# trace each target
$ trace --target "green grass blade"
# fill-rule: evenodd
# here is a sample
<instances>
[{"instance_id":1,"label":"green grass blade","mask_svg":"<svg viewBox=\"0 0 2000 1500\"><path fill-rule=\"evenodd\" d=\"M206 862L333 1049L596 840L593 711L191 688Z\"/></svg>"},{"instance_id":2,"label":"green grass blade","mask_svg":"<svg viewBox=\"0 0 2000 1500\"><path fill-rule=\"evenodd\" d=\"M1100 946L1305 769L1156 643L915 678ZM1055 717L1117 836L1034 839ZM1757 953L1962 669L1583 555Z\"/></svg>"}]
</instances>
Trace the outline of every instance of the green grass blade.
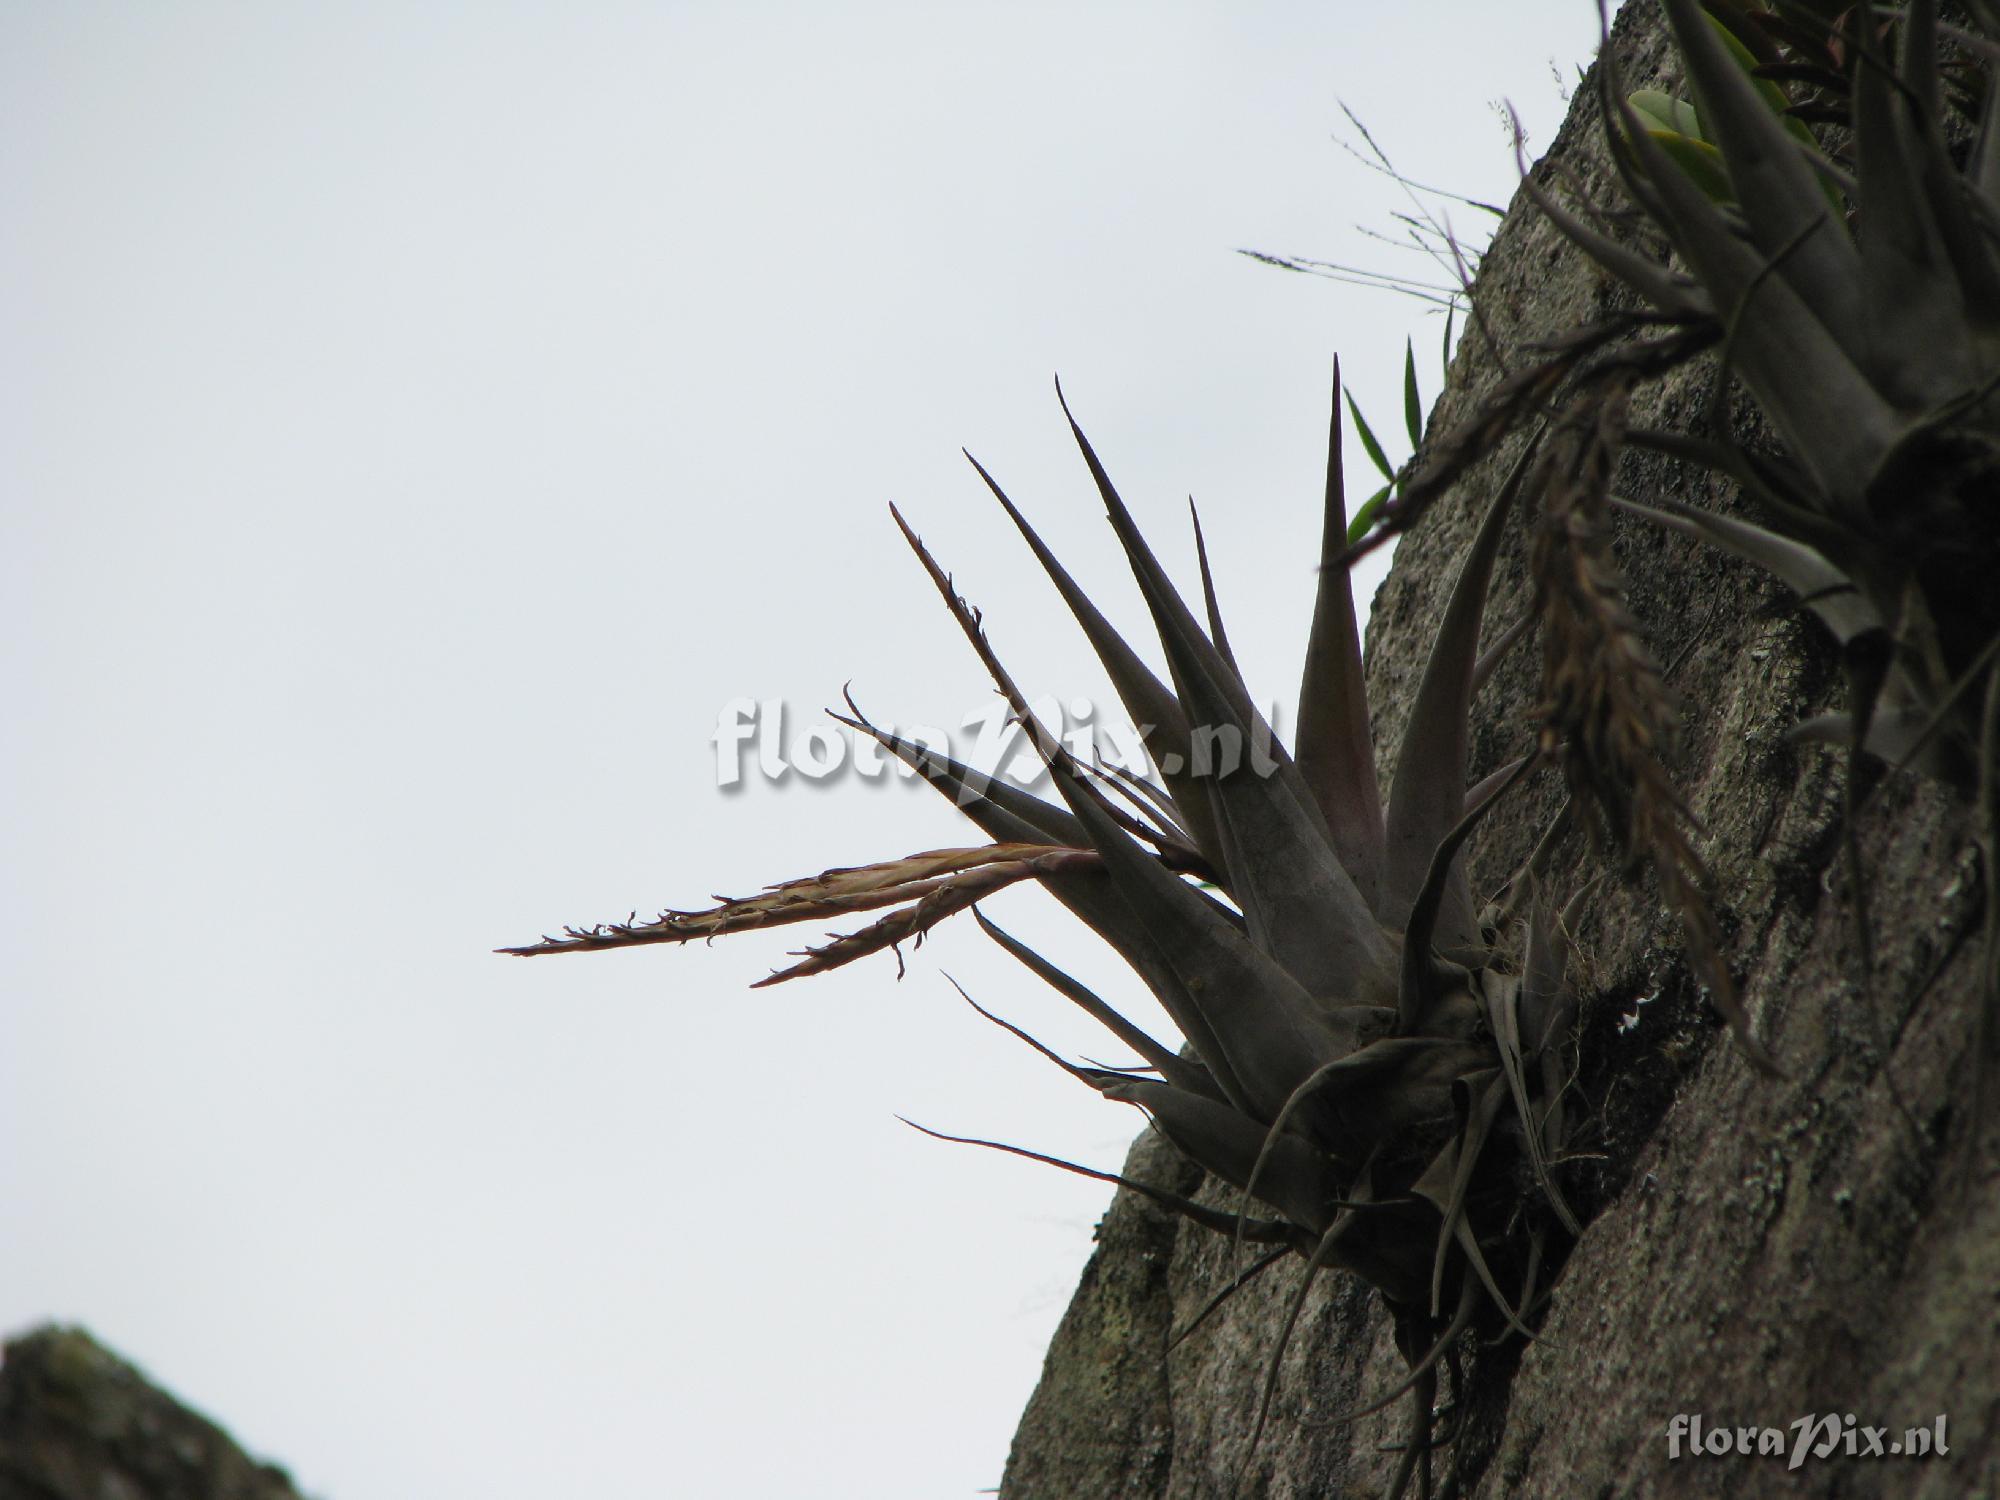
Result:
<instances>
[{"instance_id":1,"label":"green grass blade","mask_svg":"<svg viewBox=\"0 0 2000 1500\"><path fill-rule=\"evenodd\" d=\"M1372 528L1378 516L1388 502L1393 490L1393 485L1384 485L1359 507L1347 531L1347 541L1350 546L1360 541Z\"/></svg>"},{"instance_id":2,"label":"green grass blade","mask_svg":"<svg viewBox=\"0 0 2000 1500\"><path fill-rule=\"evenodd\" d=\"M1350 391L1343 390L1343 394L1366 453L1384 479L1393 482L1396 474L1382 448L1359 409Z\"/></svg>"},{"instance_id":3,"label":"green grass blade","mask_svg":"<svg viewBox=\"0 0 2000 1500\"><path fill-rule=\"evenodd\" d=\"M1422 405L1417 381L1413 342L1406 337L1406 362L1404 376L1404 411L1407 435L1413 452L1420 446L1423 427Z\"/></svg>"}]
</instances>

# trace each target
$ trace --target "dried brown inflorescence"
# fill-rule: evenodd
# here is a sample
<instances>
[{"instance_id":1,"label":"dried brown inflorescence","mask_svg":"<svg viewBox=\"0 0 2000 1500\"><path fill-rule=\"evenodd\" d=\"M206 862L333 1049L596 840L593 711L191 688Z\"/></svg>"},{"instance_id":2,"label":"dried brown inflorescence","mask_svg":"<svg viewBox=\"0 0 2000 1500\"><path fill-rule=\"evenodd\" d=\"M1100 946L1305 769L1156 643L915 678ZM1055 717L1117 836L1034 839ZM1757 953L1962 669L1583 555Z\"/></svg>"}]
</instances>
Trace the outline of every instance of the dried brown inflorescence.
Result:
<instances>
[{"instance_id":1,"label":"dried brown inflorescence","mask_svg":"<svg viewBox=\"0 0 2000 1500\"><path fill-rule=\"evenodd\" d=\"M1587 810L1587 824L1628 874L1651 869L1662 901L1679 918L1690 964L1753 1061L1768 1072L1777 1065L1752 1035L1723 954L1717 923L1705 892L1707 872L1687 833L1692 819L1666 768L1679 719L1639 624L1626 607L1624 582L1610 546L1610 485L1624 439L1633 372L1616 366L1568 402L1548 427L1532 486L1542 503L1530 557L1543 650L1540 749L1565 771L1574 804Z\"/></svg>"}]
</instances>

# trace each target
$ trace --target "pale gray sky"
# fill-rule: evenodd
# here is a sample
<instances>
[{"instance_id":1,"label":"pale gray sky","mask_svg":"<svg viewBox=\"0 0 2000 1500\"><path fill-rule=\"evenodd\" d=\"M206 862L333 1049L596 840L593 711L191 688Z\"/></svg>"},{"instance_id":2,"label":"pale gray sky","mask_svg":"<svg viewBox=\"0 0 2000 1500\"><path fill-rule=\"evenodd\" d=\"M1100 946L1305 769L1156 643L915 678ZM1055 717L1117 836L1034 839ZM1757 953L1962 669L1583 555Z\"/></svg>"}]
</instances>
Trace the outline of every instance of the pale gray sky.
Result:
<instances>
[{"instance_id":1,"label":"pale gray sky","mask_svg":"<svg viewBox=\"0 0 2000 1500\"><path fill-rule=\"evenodd\" d=\"M0 974L0 1327L80 1320L330 1500L439 1496L965 1497L992 1485L1109 1191L1023 1162L922 1139L893 1114L1116 1166L1138 1126L969 1013L939 971L1064 1049L1105 1056L1108 1044L963 925L894 963L751 993L798 931L697 948L517 962L487 952L554 927L978 837L931 793L898 784L716 788L711 733L729 699L783 699L798 730L847 683L884 719L949 726L987 701L978 671L886 517L898 502L988 616L995 642L1033 693L1101 691L1036 569L957 452L970 446L1135 633L1142 617L1053 400L1053 372L1162 551L1186 560L1184 496L1200 499L1236 646L1264 697L1290 694L1310 605L1328 361L1337 352L1384 433L1397 429L1405 334L1434 393L1440 325L1413 302L1258 268L1236 246L1401 266L1354 226L1391 231L1401 199L1334 144L1344 98L1413 175L1504 202L1515 172L1495 102L1508 97L1545 144L1597 25L1587 0L1392 6L402 4L10 5L0 12L0 487L6 944ZM1035 892L993 910L1122 1000L1138 985Z\"/></svg>"}]
</instances>

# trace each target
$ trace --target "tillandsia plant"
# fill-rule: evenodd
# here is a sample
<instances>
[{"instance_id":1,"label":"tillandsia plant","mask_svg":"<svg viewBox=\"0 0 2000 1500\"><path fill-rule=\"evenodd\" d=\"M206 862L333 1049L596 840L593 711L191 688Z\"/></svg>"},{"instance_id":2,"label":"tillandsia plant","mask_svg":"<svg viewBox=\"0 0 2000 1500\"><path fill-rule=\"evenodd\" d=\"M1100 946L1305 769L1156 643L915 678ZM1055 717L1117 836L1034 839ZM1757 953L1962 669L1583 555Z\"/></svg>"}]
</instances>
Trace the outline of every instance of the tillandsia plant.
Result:
<instances>
[{"instance_id":1,"label":"tillandsia plant","mask_svg":"<svg viewBox=\"0 0 2000 1500\"><path fill-rule=\"evenodd\" d=\"M1805 727L1972 790L1992 773L1981 727L2000 649L2000 459L2000 89L1986 88L1970 139L1954 141L1938 59L1944 44L1991 62L2000 52L1987 35L1939 25L1935 0L1914 0L1886 35L1866 10L1836 34L1803 6L1753 11L1662 0L1695 98L1621 93L1608 59L1601 76L1614 156L1633 201L1671 242L1686 270L1672 270L1609 238L1529 184L1558 227L1674 322L1713 329L1724 350L1723 372L1741 378L1787 449L1781 456L1748 453L1727 440L1632 434L1733 475L1764 512L1759 525L1669 505L1625 507L1688 531L1766 568L1796 590L1841 644L1853 691L1849 711ZM1813 80L1812 118L1823 118L1836 91L1849 108L1840 150L1821 146L1790 109L1774 77ZM2000 34L1990 3L1970 6L1989 34ZM1810 65L1796 59L1813 34L1825 39Z\"/></svg>"},{"instance_id":2,"label":"tillandsia plant","mask_svg":"<svg viewBox=\"0 0 2000 1500\"><path fill-rule=\"evenodd\" d=\"M1864 755L1930 776L1973 798L1988 893L2000 883L2000 481L2000 84L2000 7L1968 0L1969 28L1941 23L1936 0L1915 0L1901 12L1825 3L1661 0L1693 97L1622 88L1607 37L1597 78L1611 156L1634 203L1679 259L1674 265L1615 234L1601 209L1572 210L1524 172L1524 188L1566 237L1650 304L1554 339L1515 372L1399 486L1349 559L1396 536L1527 418L1553 420L1556 434L1530 487L1544 499L1536 570L1545 652L1544 739L1628 865L1651 864L1688 937L1689 960L1760 1066L1776 1066L1748 1034L1657 749L1668 723L1654 671L1624 610L1604 528L1612 507L1693 535L1776 575L1834 636L1850 687L1848 708L1798 725L1799 737L1845 743L1849 752L1844 822L1864 965L1870 951L1854 767ZM1659 499L1643 505L1610 492L1612 460L1627 441L1709 467L1736 481L1762 514L1755 523ZM1719 350L1706 436L1626 427L1627 398L1635 386ZM1784 449L1768 453L1735 442L1721 408L1732 377L1747 387ZM2000 898L1985 901L1983 1033L2000 1003Z\"/></svg>"},{"instance_id":3,"label":"tillandsia plant","mask_svg":"<svg viewBox=\"0 0 2000 1500\"><path fill-rule=\"evenodd\" d=\"M1987 894L1975 1060L1986 1056L2000 990L2000 602L2000 274L2000 18L1991 0L1969 0L1970 29L1941 24L1936 0L1914 0L1900 12L1793 3L1750 5L1661 0L1693 97L1621 90L1608 46L1599 77L1613 158L1631 198L1679 257L1676 269L1611 238L1528 183L1548 217L1592 258L1647 299L1662 319L1721 345L1714 408L1731 376L1741 379L1785 448L1779 455L1745 449L1714 416L1709 437L1633 432L1631 438L1734 477L1762 514L1756 523L1665 501L1612 503L1753 562L1789 585L1837 641L1849 687L1848 709L1799 725L1798 736L1844 743L1849 749L1844 820L1863 964L1870 956L1865 877L1857 842L1856 763L1862 753L1934 777L1974 798Z\"/></svg>"},{"instance_id":4,"label":"tillandsia plant","mask_svg":"<svg viewBox=\"0 0 2000 1500\"><path fill-rule=\"evenodd\" d=\"M873 924L804 953L766 985L884 951L1017 882L1037 881L1124 956L1184 1036L1183 1049L1156 1038L975 909L988 936L1137 1053L1144 1066L1116 1068L1072 1064L1000 1021L1102 1097L1140 1107L1169 1142L1241 1198L1235 1210L1096 1171L1264 1255L1227 1290L1289 1255L1307 1263L1271 1362L1254 1431L1264 1430L1284 1342L1318 1270L1335 1265L1363 1277L1386 1301L1408 1369L1412 1431L1392 1488L1400 1495L1415 1475L1428 1496L1432 1451L1452 1439L1431 1429L1440 1364L1456 1371L1460 1336L1473 1326L1522 1334L1542 1299L1553 1252L1579 1227L1557 1181L1572 1129L1575 1000L1564 984L1570 921L1544 889L1541 848L1485 907L1475 905L1462 851L1477 824L1537 763L1532 753L1471 782L1467 715L1477 687L1521 633L1518 623L1478 649L1494 555L1534 454L1531 445L1490 502L1443 612L1386 799L1377 783L1353 599L1339 559L1347 545L1337 370L1318 592L1304 668L1296 745L1288 754L1250 699L1226 635L1204 553L1204 623L1175 590L1074 418L1069 425L1142 592L1171 673L1164 684L1100 612L986 470L974 465L1069 607L1136 724L1148 725L1158 779L1083 762L1037 719L988 640L981 619L898 513L896 522L1049 771L1060 801L1045 800L871 724L852 703L841 722L876 739L949 797L993 842L830 871L706 910L567 932L509 952L540 955L694 938L888 908Z\"/></svg>"}]
</instances>

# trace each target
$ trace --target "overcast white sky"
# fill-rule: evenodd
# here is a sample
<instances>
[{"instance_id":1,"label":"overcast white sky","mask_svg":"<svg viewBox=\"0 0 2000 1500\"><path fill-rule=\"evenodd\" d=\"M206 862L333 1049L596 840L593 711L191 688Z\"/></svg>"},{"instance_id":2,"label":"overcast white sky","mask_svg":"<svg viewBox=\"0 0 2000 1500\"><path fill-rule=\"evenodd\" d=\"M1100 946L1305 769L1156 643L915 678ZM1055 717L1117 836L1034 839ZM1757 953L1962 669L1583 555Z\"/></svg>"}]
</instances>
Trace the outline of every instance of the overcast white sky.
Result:
<instances>
[{"instance_id":1,"label":"overcast white sky","mask_svg":"<svg viewBox=\"0 0 2000 1500\"><path fill-rule=\"evenodd\" d=\"M1140 1119L1097 1100L965 1009L939 972L1071 1052L1114 1050L965 925L894 963L749 993L800 931L694 948L514 962L487 951L552 928L978 837L924 789L857 782L716 790L712 732L729 699L783 700L795 733L847 683L884 720L950 726L988 701L978 671L886 517L895 500L954 570L1031 692L1101 693L1048 588L957 452L970 446L1135 632L1142 620L1052 396L1054 372L1162 551L1186 559L1184 496L1201 499L1235 645L1263 697L1292 693L1311 596L1330 356L1391 431L1406 332L1434 393L1439 324L1413 302L1259 268L1237 246L1404 266L1359 234L1405 205L1333 143L1344 98L1412 175L1504 202L1515 170L1494 103L1508 97L1545 145L1597 25L1588 0L1386 6L401 4L7 5L0 13L0 601L0 839L6 850L0 999L0 1327L80 1320L322 1497L965 1497L992 1485L1109 1191L1017 1160L924 1140L893 1114L1116 1166ZM992 909L1124 1001L1139 987L1036 892Z\"/></svg>"}]
</instances>

